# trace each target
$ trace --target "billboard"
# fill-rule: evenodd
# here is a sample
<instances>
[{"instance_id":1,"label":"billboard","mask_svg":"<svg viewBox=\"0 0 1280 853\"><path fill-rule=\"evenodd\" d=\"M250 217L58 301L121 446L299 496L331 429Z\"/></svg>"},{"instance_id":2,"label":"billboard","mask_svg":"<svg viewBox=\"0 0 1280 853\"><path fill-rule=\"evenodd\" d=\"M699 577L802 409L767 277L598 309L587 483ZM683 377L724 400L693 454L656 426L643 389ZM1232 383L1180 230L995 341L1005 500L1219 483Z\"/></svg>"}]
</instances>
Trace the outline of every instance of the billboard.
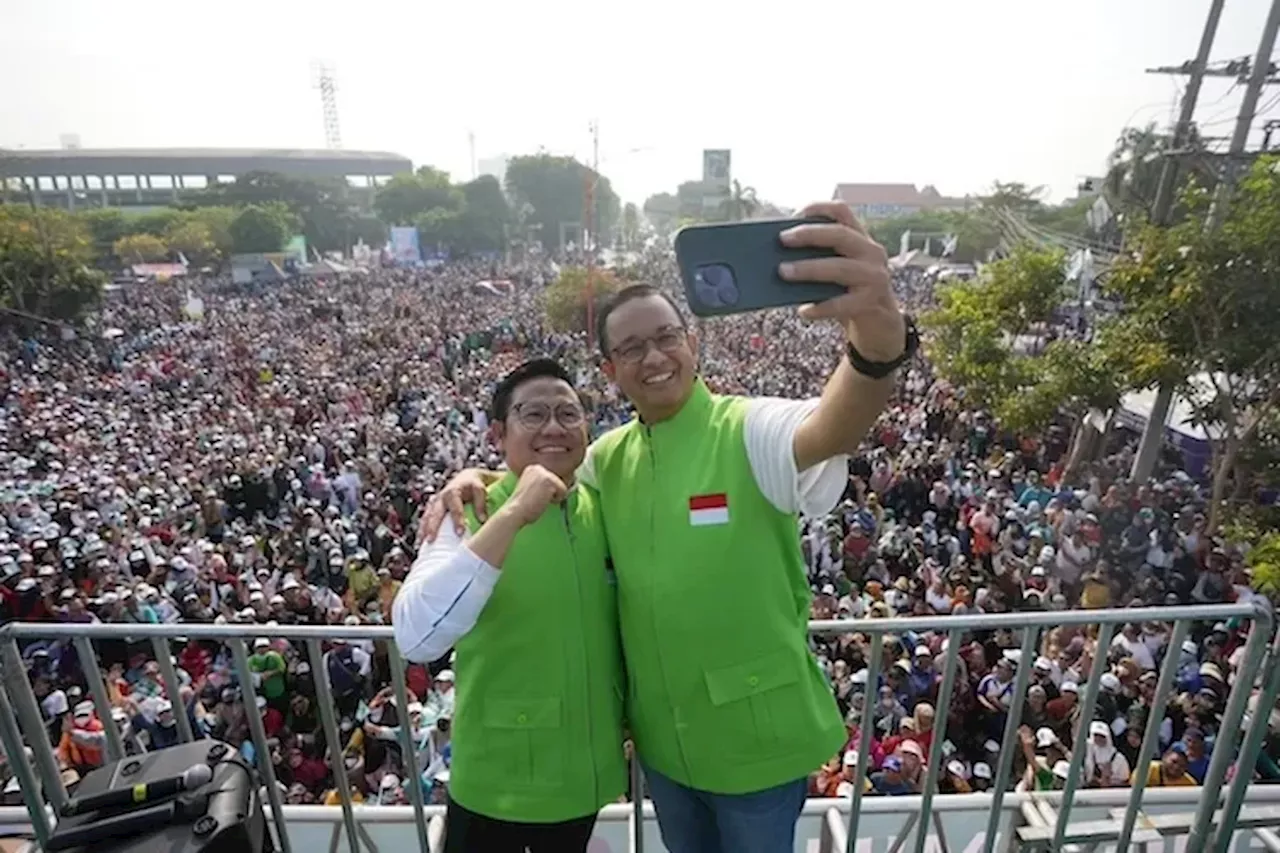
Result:
<instances>
[{"instance_id":1,"label":"billboard","mask_svg":"<svg viewBox=\"0 0 1280 853\"><path fill-rule=\"evenodd\" d=\"M422 261L419 243L419 234L416 227L391 227L390 232L390 251L393 262L403 264L416 264Z\"/></svg>"},{"instance_id":2,"label":"billboard","mask_svg":"<svg viewBox=\"0 0 1280 853\"><path fill-rule=\"evenodd\" d=\"M724 191L726 195L729 191L731 179L731 150L707 149L703 151L703 160L702 181Z\"/></svg>"}]
</instances>

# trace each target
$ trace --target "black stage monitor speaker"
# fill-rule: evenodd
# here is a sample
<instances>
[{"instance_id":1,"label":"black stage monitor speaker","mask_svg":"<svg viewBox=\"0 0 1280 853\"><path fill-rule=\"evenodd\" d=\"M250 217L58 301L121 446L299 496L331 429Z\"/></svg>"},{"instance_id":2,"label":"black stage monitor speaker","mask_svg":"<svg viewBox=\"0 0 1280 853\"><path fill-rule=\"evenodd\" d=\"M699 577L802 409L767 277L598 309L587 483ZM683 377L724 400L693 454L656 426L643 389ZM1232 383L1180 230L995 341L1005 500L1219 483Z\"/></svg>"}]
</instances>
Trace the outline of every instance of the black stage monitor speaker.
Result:
<instances>
[{"instance_id":1,"label":"black stage monitor speaker","mask_svg":"<svg viewBox=\"0 0 1280 853\"><path fill-rule=\"evenodd\" d=\"M255 773L234 748L224 742L201 740L110 763L89 773L79 785L49 841L45 852L108 853L269 853L271 846Z\"/></svg>"}]
</instances>

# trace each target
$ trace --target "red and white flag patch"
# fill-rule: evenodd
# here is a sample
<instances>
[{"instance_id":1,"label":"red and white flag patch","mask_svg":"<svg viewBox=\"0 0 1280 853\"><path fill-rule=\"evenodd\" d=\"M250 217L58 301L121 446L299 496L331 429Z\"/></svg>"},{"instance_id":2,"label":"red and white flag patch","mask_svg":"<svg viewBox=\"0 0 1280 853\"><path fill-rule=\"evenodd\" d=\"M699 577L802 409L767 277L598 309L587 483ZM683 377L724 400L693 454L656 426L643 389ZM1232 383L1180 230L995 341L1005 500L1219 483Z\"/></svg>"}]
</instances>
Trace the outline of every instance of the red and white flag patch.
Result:
<instances>
[{"instance_id":1,"label":"red and white flag patch","mask_svg":"<svg viewBox=\"0 0 1280 853\"><path fill-rule=\"evenodd\" d=\"M722 525L729 523L729 507L726 493L693 496L689 500L690 526Z\"/></svg>"}]
</instances>

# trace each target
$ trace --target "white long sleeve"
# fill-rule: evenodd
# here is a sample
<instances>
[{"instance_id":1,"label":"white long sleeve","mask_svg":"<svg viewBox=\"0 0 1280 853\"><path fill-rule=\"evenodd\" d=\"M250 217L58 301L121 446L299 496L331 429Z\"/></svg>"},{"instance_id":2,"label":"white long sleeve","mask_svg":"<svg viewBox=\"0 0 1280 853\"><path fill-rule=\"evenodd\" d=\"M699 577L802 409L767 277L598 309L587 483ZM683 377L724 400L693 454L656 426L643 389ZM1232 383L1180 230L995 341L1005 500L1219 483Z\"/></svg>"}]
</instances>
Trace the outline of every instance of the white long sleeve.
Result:
<instances>
[{"instance_id":1,"label":"white long sleeve","mask_svg":"<svg viewBox=\"0 0 1280 853\"><path fill-rule=\"evenodd\" d=\"M409 661L425 663L439 659L475 625L501 573L474 554L446 520L435 542L424 545L397 595L392 608L394 635L402 655Z\"/></svg>"}]
</instances>

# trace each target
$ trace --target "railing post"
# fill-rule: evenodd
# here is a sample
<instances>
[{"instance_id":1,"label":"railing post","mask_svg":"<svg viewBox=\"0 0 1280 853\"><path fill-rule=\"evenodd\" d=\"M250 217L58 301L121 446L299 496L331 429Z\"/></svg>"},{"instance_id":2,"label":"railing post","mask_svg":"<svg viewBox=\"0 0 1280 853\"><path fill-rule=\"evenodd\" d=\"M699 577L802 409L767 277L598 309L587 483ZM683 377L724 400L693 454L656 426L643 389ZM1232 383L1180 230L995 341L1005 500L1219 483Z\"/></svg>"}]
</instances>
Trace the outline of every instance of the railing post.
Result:
<instances>
[{"instance_id":1,"label":"railing post","mask_svg":"<svg viewBox=\"0 0 1280 853\"><path fill-rule=\"evenodd\" d=\"M1108 653L1115 629L1115 623L1100 623L1094 656L1083 695L1080 699L1078 726L1073 738L1073 745L1068 775L1064 785L1062 801L1058 810L1051 850L1062 850L1074 798L1079 782L1087 746L1088 726L1095 712L1101 677L1106 671Z\"/></svg>"},{"instance_id":2,"label":"railing post","mask_svg":"<svg viewBox=\"0 0 1280 853\"><path fill-rule=\"evenodd\" d=\"M151 637L151 643L168 697L173 706L175 720L182 743L190 743L195 739L185 702L181 695L181 687L172 660L172 654L169 638Z\"/></svg>"},{"instance_id":3,"label":"railing post","mask_svg":"<svg viewBox=\"0 0 1280 853\"><path fill-rule=\"evenodd\" d=\"M1261 671L1267 674L1243 743L1241 747L1235 776L1229 787L1226 801L1218 823L1225 828L1234 826L1250 784L1262 741L1269 727L1270 709L1274 708L1280 689L1280 635L1277 635ZM1226 832L1215 839L1215 849L1220 853L1226 853L1230 845L1231 832Z\"/></svg>"},{"instance_id":4,"label":"railing post","mask_svg":"<svg viewBox=\"0 0 1280 853\"><path fill-rule=\"evenodd\" d=\"M56 754L50 742L42 714L34 696L16 640L11 639L3 643L3 667L6 689L15 709L20 728L32 747L37 770L40 776L44 795L56 811L60 811L68 799L56 760Z\"/></svg>"},{"instance_id":5,"label":"railing post","mask_svg":"<svg viewBox=\"0 0 1280 853\"><path fill-rule=\"evenodd\" d=\"M305 641L305 646L313 673L322 726L328 745L329 757L336 787L339 794L343 820L351 853L361 853L350 795L351 788L345 765L344 751L345 745L340 738L340 733L335 718L335 705L328 680L328 674L318 641L310 639Z\"/></svg>"},{"instance_id":6,"label":"railing post","mask_svg":"<svg viewBox=\"0 0 1280 853\"><path fill-rule=\"evenodd\" d=\"M632 754L629 761L629 771L631 780L632 802L632 809L630 822L632 826L631 841L631 847L632 853L643 853L644 845L644 818L643 814L645 781L643 771L633 745Z\"/></svg>"},{"instance_id":7,"label":"railing post","mask_svg":"<svg viewBox=\"0 0 1280 853\"><path fill-rule=\"evenodd\" d=\"M919 823L915 838L914 853L924 853L932 811L932 802L940 770L939 765L942 760L942 742L945 737L950 707L956 676L962 632L953 629L947 633L947 648L943 678L935 711L933 734L927 762L928 770L922 794Z\"/></svg>"},{"instance_id":8,"label":"railing post","mask_svg":"<svg viewBox=\"0 0 1280 853\"><path fill-rule=\"evenodd\" d=\"M1004 795L1008 787L1012 766L1013 753L1017 742L1021 715L1039 636L1039 627L1028 626L1023 628L1024 633L1011 701L1007 716L1001 744L1001 751L992 788L993 801L983 844L983 853L992 853L1002 817L1001 811Z\"/></svg>"},{"instance_id":9,"label":"railing post","mask_svg":"<svg viewBox=\"0 0 1280 853\"><path fill-rule=\"evenodd\" d=\"M40 784L33 773L26 755L21 731L5 690L0 690L0 735L9 763L18 779L23 801L31 820L36 839L43 850L51 833L51 824L40 791Z\"/></svg>"},{"instance_id":10,"label":"railing post","mask_svg":"<svg viewBox=\"0 0 1280 853\"><path fill-rule=\"evenodd\" d=\"M1246 705L1264 652L1270 639L1269 629L1274 623L1274 618L1269 609L1260 607L1253 619L1243 661L1232 689L1223 715L1219 734L1202 787L1205 793L1199 804L1191 830L1188 835L1188 850L1208 850L1209 837L1213 830L1213 816L1222 795L1222 786L1227 770L1235 756L1235 749ZM1260 709L1260 713L1267 713L1271 709Z\"/></svg>"},{"instance_id":11,"label":"railing post","mask_svg":"<svg viewBox=\"0 0 1280 853\"><path fill-rule=\"evenodd\" d=\"M427 824L424 810L425 800L421 775L423 768L417 768L416 745L413 741L408 711L408 693L405 676L405 662L399 653L394 641L388 641L388 662L398 706L398 715L400 719L400 741L407 773L410 777L408 781L412 806L423 853L427 853Z\"/></svg>"},{"instance_id":12,"label":"railing post","mask_svg":"<svg viewBox=\"0 0 1280 853\"><path fill-rule=\"evenodd\" d=\"M268 799L271 805L273 822L277 831L280 853L292 853L282 802L262 719L261 713L256 704L256 698L244 640L239 637L234 637L228 640L234 659L246 715Z\"/></svg>"},{"instance_id":13,"label":"railing post","mask_svg":"<svg viewBox=\"0 0 1280 853\"><path fill-rule=\"evenodd\" d=\"M1155 694L1147 715L1143 739L1140 748L1137 764L1133 769L1130 797L1116 845L1116 850L1128 850L1138 811L1146 785L1152 755L1157 744L1167 699L1175 683L1182 643L1186 638L1190 625L1186 620L1176 622L1168 644L1160 672Z\"/></svg>"},{"instance_id":14,"label":"railing post","mask_svg":"<svg viewBox=\"0 0 1280 853\"><path fill-rule=\"evenodd\" d=\"M104 728L108 755L111 760L120 760L126 755L119 728L111 714L112 708L98 664L97 657L90 639L84 636L74 637L74 646L100 721Z\"/></svg>"},{"instance_id":15,"label":"railing post","mask_svg":"<svg viewBox=\"0 0 1280 853\"><path fill-rule=\"evenodd\" d=\"M1272 639L1268 653L1260 657L1259 670L1252 673L1241 672L1237 674L1237 686L1242 682L1251 688L1260 672L1265 674L1258 700L1238 754L1235 776L1230 784L1218 825L1223 828L1215 835L1213 849L1219 853L1227 853L1233 833L1230 828L1234 826L1253 774L1263 738L1268 730L1270 713L1280 692L1280 634L1276 633L1275 613L1267 606L1263 606L1251 627L1251 631L1263 633Z\"/></svg>"},{"instance_id":16,"label":"railing post","mask_svg":"<svg viewBox=\"0 0 1280 853\"><path fill-rule=\"evenodd\" d=\"M883 634L872 629L869 633L871 647L867 670L867 681L863 696L863 707L859 725L859 737L846 842L847 853L852 853L857 842L860 805L866 780L875 705L878 695L878 682L883 656Z\"/></svg>"}]
</instances>

